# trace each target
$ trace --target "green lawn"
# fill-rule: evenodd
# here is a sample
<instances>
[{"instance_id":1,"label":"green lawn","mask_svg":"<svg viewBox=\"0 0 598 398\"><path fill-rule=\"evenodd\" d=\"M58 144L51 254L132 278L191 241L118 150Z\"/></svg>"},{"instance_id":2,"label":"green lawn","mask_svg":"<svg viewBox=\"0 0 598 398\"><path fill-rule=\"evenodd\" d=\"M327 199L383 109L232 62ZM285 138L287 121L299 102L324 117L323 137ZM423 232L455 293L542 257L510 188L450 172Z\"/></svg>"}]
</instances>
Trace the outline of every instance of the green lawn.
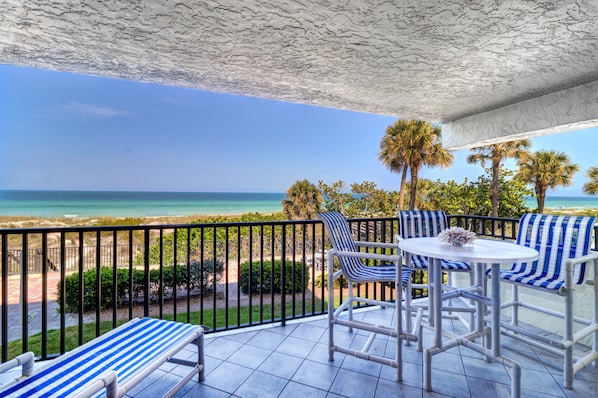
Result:
<instances>
[{"instance_id":1,"label":"green lawn","mask_svg":"<svg viewBox=\"0 0 598 398\"><path fill-rule=\"evenodd\" d=\"M189 313L183 312L177 313L176 321L205 325L210 331L238 327L242 327L264 323L273 322L281 319L282 308L280 304L265 304L260 308L259 304L251 307L251 317L249 306L228 308L228 320L225 309L205 309L202 314L198 311ZM65 340L66 352L79 346L78 337L78 326L70 326L65 329ZM51 354L60 352L60 330L49 330L47 334L47 352ZM41 356L41 347L42 333L30 336L28 343L28 350L33 351L36 356ZM96 322L83 324L83 343L91 340L96 337ZM12 359L23 352L21 340L15 340L8 343L8 359ZM100 334L105 333L113 329L112 320L100 322ZM293 313L293 303L289 302L285 304L287 318ZM312 302L308 300L305 304L306 311L305 315L311 315ZM302 314L301 307L302 303L295 302L295 314ZM170 314L164 314L163 319L174 320L174 316ZM317 312L321 305L321 301L316 299L315 306ZM127 320L118 320L117 326L127 322Z\"/></svg>"},{"instance_id":2,"label":"green lawn","mask_svg":"<svg viewBox=\"0 0 598 398\"><path fill-rule=\"evenodd\" d=\"M195 324L200 324L208 328L208 331L221 330L273 322L281 320L282 315L281 304L265 304L261 307L257 304L251 307L251 314L249 306L237 307L229 307L227 320L226 309L204 309L203 312L195 311L190 313L184 312L177 313L176 320L182 322L189 322ZM60 330L49 330L47 334L47 354L56 354L60 352ZM70 326L65 329L65 349L69 351L79 346L78 335L78 326ZM36 356L41 356L41 345L42 333L30 336L28 343L28 350L33 351ZM15 340L8 343L8 359L14 358L23 352L22 340ZM96 337L96 322L83 324L83 343L90 341ZM294 306L296 316L311 316L312 301L305 301L305 314L302 310L303 305L302 301L296 301ZM100 322L100 335L113 329L112 320ZM293 313L293 303L289 300L285 306L287 320ZM313 303L315 310L314 316L320 314L318 309L322 308L322 300L316 298ZM169 320L175 320L173 314L164 314L163 318ZM127 319L117 321L117 326L127 322ZM339 305L339 295L335 294L336 305ZM326 310L327 300L323 304Z\"/></svg>"}]
</instances>

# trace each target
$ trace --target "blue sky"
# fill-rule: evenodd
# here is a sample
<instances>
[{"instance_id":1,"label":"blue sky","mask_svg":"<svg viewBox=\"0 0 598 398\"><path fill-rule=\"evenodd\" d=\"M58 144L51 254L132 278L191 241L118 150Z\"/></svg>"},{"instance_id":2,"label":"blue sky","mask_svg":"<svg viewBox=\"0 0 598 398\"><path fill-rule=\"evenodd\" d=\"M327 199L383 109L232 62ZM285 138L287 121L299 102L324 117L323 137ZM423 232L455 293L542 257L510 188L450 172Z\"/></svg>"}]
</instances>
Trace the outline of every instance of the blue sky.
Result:
<instances>
[{"instance_id":1,"label":"blue sky","mask_svg":"<svg viewBox=\"0 0 598 398\"><path fill-rule=\"evenodd\" d=\"M387 190L398 190L400 176L389 172L378 160L379 144L386 127L395 121L396 117L360 113L135 82L0 65L0 189L117 190L155 191L283 192L296 181L305 178L316 184L320 179L329 184L341 179L347 183L370 181ZM598 164L595 154L598 128L534 138L532 149L556 149L566 152L582 169L576 174L574 187L550 191L548 195L580 195L587 167ZM421 177L462 182L464 178L475 179L483 172L479 165L468 165L465 160L470 150L455 151L455 165L448 169L423 170Z\"/></svg>"}]
</instances>

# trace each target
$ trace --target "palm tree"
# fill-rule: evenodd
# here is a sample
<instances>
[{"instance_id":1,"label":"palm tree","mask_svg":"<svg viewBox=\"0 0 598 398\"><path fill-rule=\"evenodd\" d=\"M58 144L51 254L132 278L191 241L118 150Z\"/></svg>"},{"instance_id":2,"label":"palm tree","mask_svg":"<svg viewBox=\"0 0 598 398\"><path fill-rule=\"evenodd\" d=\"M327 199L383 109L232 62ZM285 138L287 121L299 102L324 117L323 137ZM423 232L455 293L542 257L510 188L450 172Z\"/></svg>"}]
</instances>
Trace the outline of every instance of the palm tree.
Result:
<instances>
[{"instance_id":1,"label":"palm tree","mask_svg":"<svg viewBox=\"0 0 598 398\"><path fill-rule=\"evenodd\" d=\"M411 180L409 210L415 209L418 178L418 174L423 166L434 167L447 167L452 165L454 157L451 153L443 148L440 139L441 129L425 121L399 119L392 125L387 128L380 144L379 160L393 172L402 173L399 201L399 209L403 208L407 172L409 168Z\"/></svg>"},{"instance_id":2,"label":"palm tree","mask_svg":"<svg viewBox=\"0 0 598 398\"><path fill-rule=\"evenodd\" d=\"M598 166L592 166L587 170L586 175L590 181L585 183L582 188L583 192L589 195L598 195Z\"/></svg>"},{"instance_id":3,"label":"palm tree","mask_svg":"<svg viewBox=\"0 0 598 398\"><path fill-rule=\"evenodd\" d=\"M491 162L492 179L491 184L491 191L492 217L498 217L499 207L499 173L501 164L505 159L514 158L518 159L525 153L527 149L531 147L531 140L523 139L525 140L519 140L479 147L471 149L472 153L467 158L467 162L471 164L476 163L480 163L483 168L488 160Z\"/></svg>"},{"instance_id":4,"label":"palm tree","mask_svg":"<svg viewBox=\"0 0 598 398\"><path fill-rule=\"evenodd\" d=\"M399 209L403 209L404 205L404 199L406 188L406 179L408 168L403 150L403 144L401 140L401 130L406 122L398 119L394 124L387 127L384 135L380 144L379 160L393 172L397 173L401 173L401 178L399 194L399 201L398 205Z\"/></svg>"},{"instance_id":5,"label":"palm tree","mask_svg":"<svg viewBox=\"0 0 598 398\"><path fill-rule=\"evenodd\" d=\"M323 200L322 193L317 186L305 179L303 180L297 181L286 191L287 197L282 200L283 212L290 220L304 220L315 219L322 206Z\"/></svg>"},{"instance_id":6,"label":"palm tree","mask_svg":"<svg viewBox=\"0 0 598 398\"><path fill-rule=\"evenodd\" d=\"M530 153L521 157L518 162L519 168L518 173L523 180L534 185L538 206L538 213L543 214L546 194L546 190L549 188L553 189L560 186L570 186L573 182L573 175L579 170L579 166L571 162L569 156L562 152L554 150L539 150L532 154Z\"/></svg>"}]
</instances>

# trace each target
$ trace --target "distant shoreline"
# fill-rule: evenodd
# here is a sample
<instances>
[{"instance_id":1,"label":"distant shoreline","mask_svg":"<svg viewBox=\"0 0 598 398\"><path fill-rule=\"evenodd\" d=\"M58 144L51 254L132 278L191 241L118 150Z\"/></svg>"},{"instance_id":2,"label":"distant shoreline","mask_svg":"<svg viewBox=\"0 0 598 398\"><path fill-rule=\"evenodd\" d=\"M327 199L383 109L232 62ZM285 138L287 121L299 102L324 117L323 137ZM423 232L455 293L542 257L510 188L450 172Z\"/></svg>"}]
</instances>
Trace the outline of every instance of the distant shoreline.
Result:
<instances>
[{"instance_id":1,"label":"distant shoreline","mask_svg":"<svg viewBox=\"0 0 598 398\"><path fill-rule=\"evenodd\" d=\"M7 228L11 229L20 228L52 228L82 226L123 225L122 221L130 220L132 224L126 224L131 226L140 225L164 225L185 224L213 218L235 219L245 214L254 213L262 214L265 216L280 214L283 212L248 212L237 214L203 214L172 216L155 216L139 217L135 216L127 217L79 217L75 218L65 217L13 216L0 215L0 229Z\"/></svg>"},{"instance_id":2,"label":"distant shoreline","mask_svg":"<svg viewBox=\"0 0 598 398\"><path fill-rule=\"evenodd\" d=\"M27 216L14 216L0 215L0 229L37 228L52 228L82 226L123 225L122 221L130 220L130 226L141 225L175 225L188 224L202 220L217 218L230 219L232 220L246 214L261 214L268 216L282 214L282 212L272 212L250 212L235 214L202 214L171 216L150 216L110 217L49 217ZM574 209L573 208L559 209L545 208L545 214L566 215L598 215L598 207L596 208Z\"/></svg>"},{"instance_id":3,"label":"distant shoreline","mask_svg":"<svg viewBox=\"0 0 598 398\"><path fill-rule=\"evenodd\" d=\"M153 192L93 191L22 191L0 190L0 216L9 216L75 219L79 218L116 217L122 218L157 217L183 217L201 215L235 215L253 212L275 212L282 211L282 200L285 196L285 193L198 192Z\"/></svg>"}]
</instances>

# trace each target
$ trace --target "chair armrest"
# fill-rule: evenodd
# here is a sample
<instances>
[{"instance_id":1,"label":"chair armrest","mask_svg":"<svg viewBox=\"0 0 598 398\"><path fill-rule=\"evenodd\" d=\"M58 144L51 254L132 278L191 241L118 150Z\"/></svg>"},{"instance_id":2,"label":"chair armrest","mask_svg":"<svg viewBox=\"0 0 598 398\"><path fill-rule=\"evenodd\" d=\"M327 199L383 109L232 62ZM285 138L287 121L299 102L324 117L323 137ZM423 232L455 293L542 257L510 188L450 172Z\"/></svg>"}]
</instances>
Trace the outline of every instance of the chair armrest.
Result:
<instances>
[{"instance_id":1,"label":"chair armrest","mask_svg":"<svg viewBox=\"0 0 598 398\"><path fill-rule=\"evenodd\" d=\"M356 246L367 247L368 247L391 248L396 250L398 247L396 243L375 242L361 241L355 241Z\"/></svg>"},{"instance_id":2,"label":"chair armrest","mask_svg":"<svg viewBox=\"0 0 598 398\"><path fill-rule=\"evenodd\" d=\"M9 370L22 365L22 376L29 376L33 373L34 367L34 356L33 352L27 352L20 355L15 358L4 363L0 364L0 373L3 373Z\"/></svg>"},{"instance_id":3,"label":"chair armrest","mask_svg":"<svg viewBox=\"0 0 598 398\"><path fill-rule=\"evenodd\" d=\"M594 267L598 267L598 263L595 262L598 260L598 252L592 252L587 255L581 257L573 258L569 258L565 260L565 282L568 278L572 278L575 270L575 266L582 263L587 262L594 262ZM585 278L585 283L592 286L596 283L593 279ZM571 280L569 283L573 283Z\"/></svg>"},{"instance_id":4,"label":"chair armrest","mask_svg":"<svg viewBox=\"0 0 598 398\"><path fill-rule=\"evenodd\" d=\"M106 370L98 375L97 377L87 383L86 389L80 393L79 393L78 397L90 397L95 394L103 390L106 390L106 398L115 398L125 394L119 393L119 389L117 373L113 370Z\"/></svg>"},{"instance_id":5,"label":"chair armrest","mask_svg":"<svg viewBox=\"0 0 598 398\"><path fill-rule=\"evenodd\" d=\"M399 262L401 261L401 255L387 255L374 253L370 253L349 251L336 251L332 250L328 253L334 256L351 257L355 257L367 259L372 259L384 261Z\"/></svg>"},{"instance_id":6,"label":"chair armrest","mask_svg":"<svg viewBox=\"0 0 598 398\"><path fill-rule=\"evenodd\" d=\"M569 264L574 265L586 262L598 260L598 252L592 252L582 257L570 258L566 259L566 264Z\"/></svg>"}]
</instances>

